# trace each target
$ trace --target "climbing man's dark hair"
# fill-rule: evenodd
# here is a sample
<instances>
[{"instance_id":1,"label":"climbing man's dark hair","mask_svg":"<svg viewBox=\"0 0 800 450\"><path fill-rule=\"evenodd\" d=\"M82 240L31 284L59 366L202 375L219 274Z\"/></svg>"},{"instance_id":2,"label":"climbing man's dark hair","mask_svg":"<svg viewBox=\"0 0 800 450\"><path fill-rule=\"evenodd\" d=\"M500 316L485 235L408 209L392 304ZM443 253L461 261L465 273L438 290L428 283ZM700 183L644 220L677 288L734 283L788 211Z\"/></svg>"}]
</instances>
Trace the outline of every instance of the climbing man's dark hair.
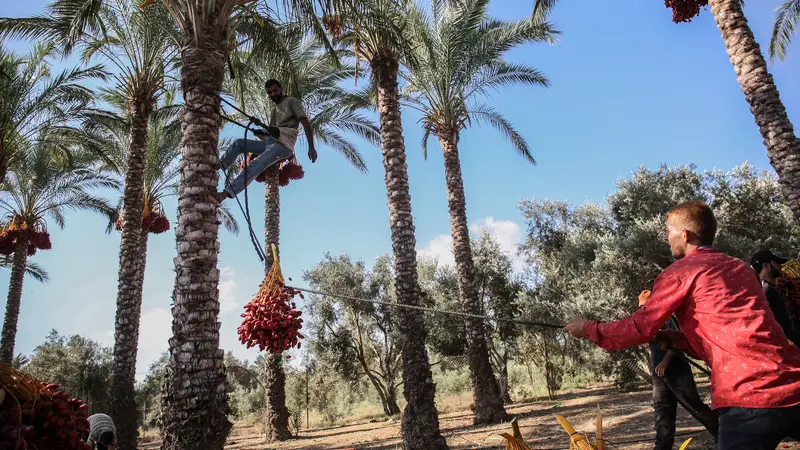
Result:
<instances>
[{"instance_id":1,"label":"climbing man's dark hair","mask_svg":"<svg viewBox=\"0 0 800 450\"><path fill-rule=\"evenodd\" d=\"M282 87L279 81L275 79L270 79L265 82L265 89L267 89L274 85L276 85L280 88L282 88Z\"/></svg>"}]
</instances>

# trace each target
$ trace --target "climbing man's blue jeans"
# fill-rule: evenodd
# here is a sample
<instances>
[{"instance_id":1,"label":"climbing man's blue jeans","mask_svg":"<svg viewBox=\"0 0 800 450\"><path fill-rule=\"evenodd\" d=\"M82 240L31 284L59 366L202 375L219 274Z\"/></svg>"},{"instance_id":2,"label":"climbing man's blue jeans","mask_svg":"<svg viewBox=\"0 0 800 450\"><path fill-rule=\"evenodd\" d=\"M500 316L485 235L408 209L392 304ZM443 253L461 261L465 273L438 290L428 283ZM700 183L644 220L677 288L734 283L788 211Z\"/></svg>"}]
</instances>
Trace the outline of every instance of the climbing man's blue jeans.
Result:
<instances>
[{"instance_id":1,"label":"climbing man's blue jeans","mask_svg":"<svg viewBox=\"0 0 800 450\"><path fill-rule=\"evenodd\" d=\"M225 190L232 197L236 196L261 173L268 168L282 160L288 158L292 155L292 151L270 136L266 136L263 140L241 139L236 139L229 147L221 159L223 171L232 165L240 155L247 153L252 153L259 156L247 164L246 175L244 170L235 178Z\"/></svg>"}]
</instances>

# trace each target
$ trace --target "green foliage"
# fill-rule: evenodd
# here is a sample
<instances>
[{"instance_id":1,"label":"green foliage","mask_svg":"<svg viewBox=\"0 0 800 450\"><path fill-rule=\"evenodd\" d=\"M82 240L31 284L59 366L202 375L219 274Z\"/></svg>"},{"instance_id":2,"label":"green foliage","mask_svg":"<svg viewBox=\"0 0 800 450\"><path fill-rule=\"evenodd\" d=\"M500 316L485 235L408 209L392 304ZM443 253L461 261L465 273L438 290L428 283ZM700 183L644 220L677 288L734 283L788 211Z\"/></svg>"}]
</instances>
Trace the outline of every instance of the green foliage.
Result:
<instances>
[{"instance_id":1,"label":"green foliage","mask_svg":"<svg viewBox=\"0 0 800 450\"><path fill-rule=\"evenodd\" d=\"M100 66L76 67L53 75L50 62L56 54L56 45L36 43L28 55L22 56L15 55L0 44L0 96L3 100L0 105L0 184L4 181L8 171L14 166L24 160L32 147L39 147L65 160L71 159L76 148L82 144L82 134L77 126L93 100L92 90L82 84L87 80L106 78L106 74Z\"/></svg>"},{"instance_id":2,"label":"green foliage","mask_svg":"<svg viewBox=\"0 0 800 450\"><path fill-rule=\"evenodd\" d=\"M785 0L775 11L775 21L769 46L769 53L771 58L777 58L783 61L787 56L789 47L794 34L795 34L797 25L800 20L800 0Z\"/></svg>"},{"instance_id":3,"label":"green foliage","mask_svg":"<svg viewBox=\"0 0 800 450\"><path fill-rule=\"evenodd\" d=\"M65 212L72 210L85 210L97 212L107 217L113 214L113 209L105 199L95 195L95 191L102 189L119 189L119 182L103 172L91 168L87 165L68 165L66 161L59 161L45 141L39 141L11 170L0 188L0 211L3 215L2 221L18 220L32 229L46 230L45 220L50 217L60 228L65 225Z\"/></svg>"},{"instance_id":4,"label":"green foliage","mask_svg":"<svg viewBox=\"0 0 800 450\"><path fill-rule=\"evenodd\" d=\"M328 17L339 24L337 30L331 30L337 42L353 50L356 57L356 70L359 70L359 60L364 60L371 64L379 62L398 62L413 68L419 63L414 53L415 39L413 28L421 26L424 19L422 11L412 0L334 0L334 14Z\"/></svg>"},{"instance_id":5,"label":"green foliage","mask_svg":"<svg viewBox=\"0 0 800 450\"><path fill-rule=\"evenodd\" d=\"M162 352L159 359L150 364L147 374L143 382L137 384L135 395L137 408L143 413L138 416L138 425L147 428L156 427L161 405L161 390L169 358L169 352Z\"/></svg>"},{"instance_id":6,"label":"green foliage","mask_svg":"<svg viewBox=\"0 0 800 450\"><path fill-rule=\"evenodd\" d=\"M399 412L396 400L396 392L401 372L399 338L394 322L394 308L387 306L313 294L308 301L308 311L311 322L312 339L310 345L310 350L322 365L331 369L345 380L356 382L363 378L368 379L376 391L388 416ZM362 261L354 262L345 254L335 258L327 254L319 264L304 274L304 278L314 290L388 302L393 301L393 294L390 257L384 256L378 259L370 272Z\"/></svg>"},{"instance_id":7,"label":"green foliage","mask_svg":"<svg viewBox=\"0 0 800 450\"><path fill-rule=\"evenodd\" d=\"M342 419L350 414L352 407L356 400L363 397L363 393L358 387L358 383L343 379L323 369L323 365L317 369L309 383L311 393L310 406L321 414L323 424L330 426L336 424Z\"/></svg>"},{"instance_id":8,"label":"green foliage","mask_svg":"<svg viewBox=\"0 0 800 450\"><path fill-rule=\"evenodd\" d=\"M486 322L486 335L490 337L488 341L491 362L499 380L506 400L510 400L508 378L508 360L516 353L516 341L520 330L508 320L518 317L520 313L518 298L524 291L524 286L513 272L511 255L502 250L498 242L484 229L471 243L475 269L475 284L478 296L482 304L482 309L488 318ZM423 302L425 306L447 311L463 311L459 296L457 273L452 266L440 266L437 261L423 260L418 263L420 284L423 295ZM466 350L466 324L462 318L441 314L426 314L425 318L428 331L428 343L432 350L445 358L464 355Z\"/></svg>"},{"instance_id":9,"label":"green foliage","mask_svg":"<svg viewBox=\"0 0 800 450\"><path fill-rule=\"evenodd\" d=\"M86 33L79 39L83 61L89 61L99 58L115 67L116 91L125 101L126 110L154 105L164 93L166 88L165 77L177 68L178 63L179 37L166 7L159 2L147 8L141 8L134 2L126 0L105 0L98 13L104 30L93 33Z\"/></svg>"},{"instance_id":10,"label":"green foliage","mask_svg":"<svg viewBox=\"0 0 800 450\"><path fill-rule=\"evenodd\" d=\"M796 254L799 234L788 208L782 200L777 179L766 172L757 172L752 166L745 164L725 173L719 171L698 173L692 165L670 168L663 166L654 171L642 168L629 179L618 181L618 190L609 196L607 208L590 203L575 207L560 201L523 201L520 207L528 228L524 249L530 268L534 292L525 302L523 316L561 324L569 317L576 316L599 320L614 320L628 315L638 307L637 296L643 289L650 289L657 275L673 261L664 237L664 220L667 210L681 202L698 199L707 201L715 211L719 224L717 247L739 258L747 258L755 251L766 248L787 255ZM569 339L558 345L554 337L547 340L555 358L563 360L558 367L568 367L570 359L597 369L601 373L614 372L617 381L624 386L631 385L639 375L645 375L646 348L615 355L616 360L608 360L610 353L604 353L603 359L597 360L598 352L586 349L583 343ZM543 332L530 339L542 341ZM533 351L531 355L542 355L541 351Z\"/></svg>"},{"instance_id":11,"label":"green foliage","mask_svg":"<svg viewBox=\"0 0 800 450\"><path fill-rule=\"evenodd\" d=\"M56 330L52 330L43 344L36 347L27 364L22 369L41 381L58 384L61 390L67 393L71 397L77 397L83 399L89 406L91 412L108 412L108 392L112 358L111 349L103 346L96 342L78 335L66 336L60 335Z\"/></svg>"},{"instance_id":12,"label":"green foliage","mask_svg":"<svg viewBox=\"0 0 800 450\"><path fill-rule=\"evenodd\" d=\"M421 288L422 302L424 306L449 311L459 311L463 309L460 301L457 276L454 268L450 266L439 266L437 261L423 259L418 262L419 282ZM446 357L464 355L466 351L466 325L463 319L445 315L428 314L424 316L428 333L428 344L434 352Z\"/></svg>"},{"instance_id":13,"label":"green foliage","mask_svg":"<svg viewBox=\"0 0 800 450\"><path fill-rule=\"evenodd\" d=\"M44 283L48 282L50 278L48 273L39 265L29 260L26 265L26 274L38 281ZM9 255L0 255L0 268L11 269L13 262L13 258Z\"/></svg>"},{"instance_id":14,"label":"green foliage","mask_svg":"<svg viewBox=\"0 0 800 450\"><path fill-rule=\"evenodd\" d=\"M421 20L411 29L413 33L415 64L411 66L407 76L406 101L411 107L421 111L424 130L423 150L427 156L427 140L431 134L452 143L457 143L459 132L474 121L487 124L497 129L528 162L536 163L526 141L500 113L482 101L495 89L515 84L549 86L549 82L543 74L531 66L507 62L504 58L505 53L525 43L538 42L553 43L558 32L549 23L531 18L519 21L504 21L491 18L488 11L489 0L453 1L432 1L432 18L421 14Z\"/></svg>"}]
</instances>

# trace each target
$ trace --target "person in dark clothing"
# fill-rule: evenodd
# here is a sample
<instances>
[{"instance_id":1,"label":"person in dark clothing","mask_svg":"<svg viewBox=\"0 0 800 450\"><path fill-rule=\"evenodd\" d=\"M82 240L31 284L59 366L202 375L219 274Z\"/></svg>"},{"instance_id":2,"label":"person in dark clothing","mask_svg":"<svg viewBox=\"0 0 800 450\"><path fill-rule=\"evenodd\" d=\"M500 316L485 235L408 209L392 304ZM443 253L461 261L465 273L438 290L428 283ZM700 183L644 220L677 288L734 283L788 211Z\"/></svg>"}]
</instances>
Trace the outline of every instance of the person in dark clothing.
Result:
<instances>
[{"instance_id":1,"label":"person in dark clothing","mask_svg":"<svg viewBox=\"0 0 800 450\"><path fill-rule=\"evenodd\" d=\"M770 308L779 324L788 338L796 345L800 347L800 335L797 330L789 310L787 302L776 287L777 279L783 276L781 269L781 265L785 263L787 259L777 256L770 251L760 251L751 257L751 264L757 273L760 280Z\"/></svg>"},{"instance_id":2,"label":"person in dark clothing","mask_svg":"<svg viewBox=\"0 0 800 450\"><path fill-rule=\"evenodd\" d=\"M658 345L651 343L650 348L652 367L653 402L655 413L655 420L656 438L654 450L669 450L673 449L676 428L677 406L679 404L704 426L716 441L718 433L718 417L702 400L698 392L689 363L679 358L672 350L663 351ZM661 330L680 330L676 317L672 316ZM644 291L639 297L639 306L643 306L650 295L650 291Z\"/></svg>"}]
</instances>

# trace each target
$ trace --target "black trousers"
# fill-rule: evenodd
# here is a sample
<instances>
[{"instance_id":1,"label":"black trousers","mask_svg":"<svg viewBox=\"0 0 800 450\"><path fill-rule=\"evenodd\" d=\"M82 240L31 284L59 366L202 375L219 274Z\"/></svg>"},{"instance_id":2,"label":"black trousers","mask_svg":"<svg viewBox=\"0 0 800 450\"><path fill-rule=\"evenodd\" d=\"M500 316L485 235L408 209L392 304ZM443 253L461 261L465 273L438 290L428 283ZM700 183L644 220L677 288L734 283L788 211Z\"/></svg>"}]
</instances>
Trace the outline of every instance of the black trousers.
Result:
<instances>
[{"instance_id":1,"label":"black trousers","mask_svg":"<svg viewBox=\"0 0 800 450\"><path fill-rule=\"evenodd\" d=\"M719 409L720 431L718 450L775 450L782 440L788 437L800 440L800 406L785 408L771 408L767 409L732 407Z\"/></svg>"},{"instance_id":2,"label":"black trousers","mask_svg":"<svg viewBox=\"0 0 800 450\"><path fill-rule=\"evenodd\" d=\"M717 415L703 402L698 392L690 367L686 362L675 358L668 367L663 378L653 374L653 398L655 413L656 443L655 450L673 450L677 413L677 405L679 404L704 426L716 440L718 434L719 424Z\"/></svg>"}]
</instances>

